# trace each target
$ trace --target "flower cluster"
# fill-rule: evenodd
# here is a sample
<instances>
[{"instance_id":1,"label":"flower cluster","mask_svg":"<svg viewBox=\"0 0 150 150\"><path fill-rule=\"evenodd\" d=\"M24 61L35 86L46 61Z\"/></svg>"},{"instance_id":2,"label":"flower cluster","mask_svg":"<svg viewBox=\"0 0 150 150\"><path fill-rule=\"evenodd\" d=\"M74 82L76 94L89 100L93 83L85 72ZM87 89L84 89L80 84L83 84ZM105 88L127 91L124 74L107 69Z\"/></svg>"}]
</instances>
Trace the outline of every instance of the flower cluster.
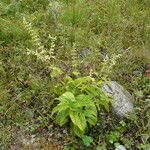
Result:
<instances>
[{"instance_id":1,"label":"flower cluster","mask_svg":"<svg viewBox=\"0 0 150 150\"><path fill-rule=\"evenodd\" d=\"M104 79L108 78L111 73L113 68L116 64L118 59L123 55L120 54L112 54L112 55L110 58L107 54L104 58L102 64L101 73L101 77L105 78Z\"/></svg>"},{"instance_id":2,"label":"flower cluster","mask_svg":"<svg viewBox=\"0 0 150 150\"><path fill-rule=\"evenodd\" d=\"M50 63L52 59L55 59L54 54L55 45L56 37L52 37L50 34L49 37L51 40L51 46L49 50L45 49L41 42L39 37L37 33L37 32L34 31L32 27L31 23L29 23L24 17L23 19L23 23L26 29L30 35L32 40L32 42L36 49L34 50L27 49L27 53L28 55L32 54L30 55L34 55L38 58L36 59L43 61L41 62L46 62Z\"/></svg>"}]
</instances>

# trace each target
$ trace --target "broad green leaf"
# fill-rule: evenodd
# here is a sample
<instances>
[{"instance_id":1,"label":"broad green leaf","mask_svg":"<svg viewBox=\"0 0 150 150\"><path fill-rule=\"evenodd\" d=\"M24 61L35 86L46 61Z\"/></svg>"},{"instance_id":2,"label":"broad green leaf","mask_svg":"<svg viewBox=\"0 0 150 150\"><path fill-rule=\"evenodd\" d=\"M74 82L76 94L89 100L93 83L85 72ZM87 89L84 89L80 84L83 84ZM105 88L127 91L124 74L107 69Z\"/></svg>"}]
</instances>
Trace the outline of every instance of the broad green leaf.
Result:
<instances>
[{"instance_id":1,"label":"broad green leaf","mask_svg":"<svg viewBox=\"0 0 150 150\"><path fill-rule=\"evenodd\" d=\"M68 117L69 113L68 115L68 110L64 110L66 111L60 112L58 113L56 117L56 122L61 126L62 126L68 121Z\"/></svg>"},{"instance_id":2,"label":"broad green leaf","mask_svg":"<svg viewBox=\"0 0 150 150\"><path fill-rule=\"evenodd\" d=\"M82 138L84 145L88 147L89 146L91 146L89 145L93 142L93 138L91 136L87 136L85 134Z\"/></svg>"},{"instance_id":3,"label":"broad green leaf","mask_svg":"<svg viewBox=\"0 0 150 150\"><path fill-rule=\"evenodd\" d=\"M86 120L84 114L72 111L69 112L69 113L71 120L74 124L75 125L78 127L80 127L78 128L82 131L84 131L86 127Z\"/></svg>"},{"instance_id":4,"label":"broad green leaf","mask_svg":"<svg viewBox=\"0 0 150 150\"><path fill-rule=\"evenodd\" d=\"M84 116L85 114L86 120L90 123L88 124L95 125L97 122L97 111L94 107L94 109L90 108L92 109L88 109L84 111Z\"/></svg>"},{"instance_id":5,"label":"broad green leaf","mask_svg":"<svg viewBox=\"0 0 150 150\"><path fill-rule=\"evenodd\" d=\"M86 110L84 110L84 114L86 115L90 114L96 116L97 116L97 110L96 106L92 106L94 107L86 107Z\"/></svg>"},{"instance_id":6,"label":"broad green leaf","mask_svg":"<svg viewBox=\"0 0 150 150\"><path fill-rule=\"evenodd\" d=\"M81 138L83 137L84 133L84 131L81 131L76 125L72 124L71 129L75 135Z\"/></svg>"},{"instance_id":7,"label":"broad green leaf","mask_svg":"<svg viewBox=\"0 0 150 150\"><path fill-rule=\"evenodd\" d=\"M94 102L90 101L91 102L87 101L83 100L85 101L78 101L76 104L76 106L82 108L80 107L86 106L87 107L91 107L95 106Z\"/></svg>"},{"instance_id":8,"label":"broad green leaf","mask_svg":"<svg viewBox=\"0 0 150 150\"><path fill-rule=\"evenodd\" d=\"M89 124L94 126L97 122L97 117L93 116L94 115L89 115L87 119L87 120Z\"/></svg>"},{"instance_id":9,"label":"broad green leaf","mask_svg":"<svg viewBox=\"0 0 150 150\"><path fill-rule=\"evenodd\" d=\"M61 103L57 105L52 111L52 115L57 112L60 112L65 110L68 109L68 105L65 104L65 103Z\"/></svg>"},{"instance_id":10,"label":"broad green leaf","mask_svg":"<svg viewBox=\"0 0 150 150\"><path fill-rule=\"evenodd\" d=\"M79 113L79 117L81 122L79 125L79 128L84 131L85 130L87 125L85 115L84 117L84 113Z\"/></svg>"},{"instance_id":11,"label":"broad green leaf","mask_svg":"<svg viewBox=\"0 0 150 150\"><path fill-rule=\"evenodd\" d=\"M72 122L73 122L73 124L77 126L77 122L79 119L78 112L70 111L69 114L70 117Z\"/></svg>"},{"instance_id":12,"label":"broad green leaf","mask_svg":"<svg viewBox=\"0 0 150 150\"><path fill-rule=\"evenodd\" d=\"M74 95L70 92L65 92L65 93L61 95L58 99L61 101L76 101Z\"/></svg>"},{"instance_id":13,"label":"broad green leaf","mask_svg":"<svg viewBox=\"0 0 150 150\"><path fill-rule=\"evenodd\" d=\"M77 103L78 108L79 107L88 106L94 106L95 105L93 101L90 96L83 94L79 95L76 97Z\"/></svg>"}]
</instances>

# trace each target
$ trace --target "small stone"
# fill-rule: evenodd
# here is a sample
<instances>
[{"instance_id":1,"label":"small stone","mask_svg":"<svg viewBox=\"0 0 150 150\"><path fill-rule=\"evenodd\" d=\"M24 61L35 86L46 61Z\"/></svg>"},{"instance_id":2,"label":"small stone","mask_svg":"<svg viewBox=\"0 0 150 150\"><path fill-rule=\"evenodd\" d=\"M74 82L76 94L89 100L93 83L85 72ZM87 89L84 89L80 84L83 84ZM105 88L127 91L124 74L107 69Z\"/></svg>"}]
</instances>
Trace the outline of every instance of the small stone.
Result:
<instances>
[{"instance_id":1,"label":"small stone","mask_svg":"<svg viewBox=\"0 0 150 150\"><path fill-rule=\"evenodd\" d=\"M65 128L63 131L64 134L68 134L67 130Z\"/></svg>"},{"instance_id":2,"label":"small stone","mask_svg":"<svg viewBox=\"0 0 150 150\"><path fill-rule=\"evenodd\" d=\"M30 144L30 142L28 141L25 143L28 147Z\"/></svg>"},{"instance_id":3,"label":"small stone","mask_svg":"<svg viewBox=\"0 0 150 150\"><path fill-rule=\"evenodd\" d=\"M117 146L115 150L126 150L126 148L122 145L118 145L120 146Z\"/></svg>"},{"instance_id":4,"label":"small stone","mask_svg":"<svg viewBox=\"0 0 150 150\"><path fill-rule=\"evenodd\" d=\"M101 127L101 124L99 123L96 124L98 125L96 126Z\"/></svg>"}]
</instances>

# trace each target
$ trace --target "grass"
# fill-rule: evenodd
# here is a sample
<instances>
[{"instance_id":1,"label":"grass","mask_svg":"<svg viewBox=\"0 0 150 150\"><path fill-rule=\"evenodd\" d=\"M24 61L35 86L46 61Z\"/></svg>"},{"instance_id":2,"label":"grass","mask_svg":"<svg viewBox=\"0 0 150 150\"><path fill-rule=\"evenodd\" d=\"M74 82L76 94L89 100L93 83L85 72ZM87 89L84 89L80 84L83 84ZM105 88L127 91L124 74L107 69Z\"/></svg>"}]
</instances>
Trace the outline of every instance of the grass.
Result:
<instances>
[{"instance_id":1,"label":"grass","mask_svg":"<svg viewBox=\"0 0 150 150\"><path fill-rule=\"evenodd\" d=\"M100 130L97 126L89 134L94 137L94 141L92 147L106 147L106 149L114 149L116 143L124 144L129 149L149 149L149 140L150 122L149 105L150 81L145 75L146 68L150 62L149 54L150 42L150 4L149 0L125 0L70 0L58 0L54 1L42 0L29 0L19 1L1 0L0 5L0 126L2 130L0 132L0 147L5 150L9 148L13 140L12 133L14 132L13 127L29 133L38 133L39 129L47 129L49 125L53 120L50 115L52 108L57 104L54 100L59 94L55 90L54 86L62 81L66 75L71 76L75 76L72 73L75 68L82 76L89 75L90 71L95 76L96 80L100 79L100 71L102 66L103 56L115 54L122 54L122 56L115 65L113 72L110 75L110 79L115 80L124 86L135 96L134 102L135 108L135 115L128 119L118 122L113 113L103 114L100 116L103 121ZM53 45L54 58L50 62L38 60L34 55L27 55L27 48L34 52L37 46L23 23L23 18L26 18L27 22L31 23L33 32L38 36L41 45L45 49L44 59L48 54ZM78 138L69 145L74 145L81 142ZM49 35L56 37L56 41L53 43ZM78 144L78 149L88 149L80 146L83 144ZM60 74L59 68L64 73ZM54 66L56 71L52 73Z\"/></svg>"}]
</instances>

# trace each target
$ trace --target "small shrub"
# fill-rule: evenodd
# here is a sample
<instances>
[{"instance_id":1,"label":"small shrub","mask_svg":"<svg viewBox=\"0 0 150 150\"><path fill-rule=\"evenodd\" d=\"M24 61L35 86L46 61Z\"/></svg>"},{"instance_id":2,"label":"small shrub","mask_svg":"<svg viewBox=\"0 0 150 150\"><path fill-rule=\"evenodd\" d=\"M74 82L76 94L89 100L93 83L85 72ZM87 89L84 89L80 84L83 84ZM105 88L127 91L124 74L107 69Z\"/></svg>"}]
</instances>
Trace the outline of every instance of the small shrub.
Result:
<instances>
[{"instance_id":1,"label":"small shrub","mask_svg":"<svg viewBox=\"0 0 150 150\"><path fill-rule=\"evenodd\" d=\"M59 100L59 104L53 109L53 113L52 114L56 113L56 122L61 126L62 126L68 122L71 121L70 125L71 127L71 132L76 136L83 138L84 135L90 126L92 126L96 125L97 121L98 110L104 109L105 111L109 111L109 100L98 86L92 77L82 77L74 80L72 78L68 78L68 80L63 86L65 92L60 96L57 99Z\"/></svg>"}]
</instances>

